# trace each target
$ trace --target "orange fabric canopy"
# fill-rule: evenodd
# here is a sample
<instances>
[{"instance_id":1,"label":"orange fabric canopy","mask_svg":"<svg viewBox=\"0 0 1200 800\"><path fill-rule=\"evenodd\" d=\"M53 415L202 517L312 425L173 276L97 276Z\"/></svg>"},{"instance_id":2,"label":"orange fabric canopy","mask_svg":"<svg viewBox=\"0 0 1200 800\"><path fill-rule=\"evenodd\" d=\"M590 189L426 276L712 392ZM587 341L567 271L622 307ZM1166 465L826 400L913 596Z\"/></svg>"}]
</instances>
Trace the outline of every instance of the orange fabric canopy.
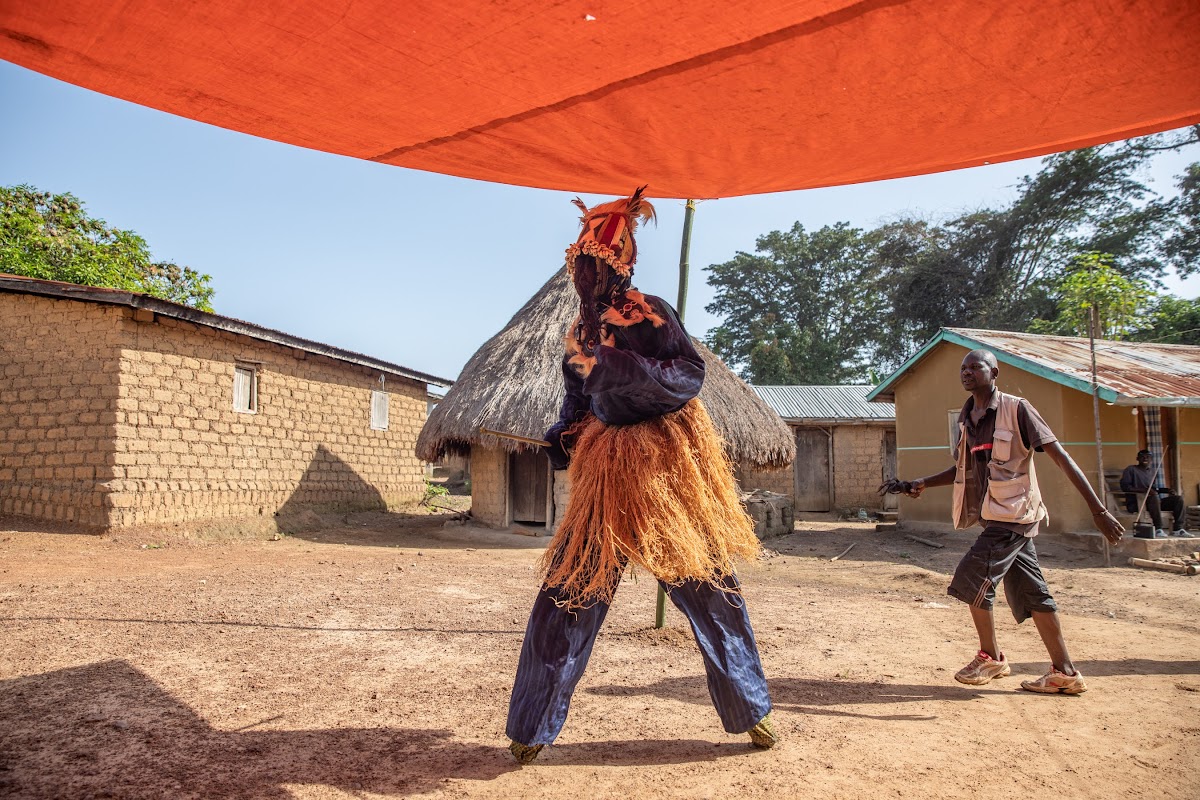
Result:
<instances>
[{"instance_id":1,"label":"orange fabric canopy","mask_svg":"<svg viewBox=\"0 0 1200 800\"><path fill-rule=\"evenodd\" d=\"M710 198L878 180L1032 156L1200 122L1200 4L1193 0L866 0L693 0L671 3L634 3L609 0L457 0L441 3L296 0L48 0L0 3L0 57L50 76L154 108L265 138L393 165L519 185L618 195L647 182L652 196Z\"/></svg>"}]
</instances>

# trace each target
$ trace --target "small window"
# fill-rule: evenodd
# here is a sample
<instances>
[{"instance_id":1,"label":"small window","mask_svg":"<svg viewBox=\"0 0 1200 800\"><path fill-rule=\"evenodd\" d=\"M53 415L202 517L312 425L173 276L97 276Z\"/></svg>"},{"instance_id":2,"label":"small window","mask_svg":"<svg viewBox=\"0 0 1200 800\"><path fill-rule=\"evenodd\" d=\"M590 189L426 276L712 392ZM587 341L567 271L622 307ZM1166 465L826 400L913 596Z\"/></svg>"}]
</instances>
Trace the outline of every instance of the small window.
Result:
<instances>
[{"instance_id":1,"label":"small window","mask_svg":"<svg viewBox=\"0 0 1200 800\"><path fill-rule=\"evenodd\" d=\"M257 372L255 366L235 365L233 389L233 411L247 413L257 413Z\"/></svg>"},{"instance_id":2,"label":"small window","mask_svg":"<svg viewBox=\"0 0 1200 800\"><path fill-rule=\"evenodd\" d=\"M371 396L370 428L374 430L387 430L389 418L389 394L385 391L373 390Z\"/></svg>"}]
</instances>

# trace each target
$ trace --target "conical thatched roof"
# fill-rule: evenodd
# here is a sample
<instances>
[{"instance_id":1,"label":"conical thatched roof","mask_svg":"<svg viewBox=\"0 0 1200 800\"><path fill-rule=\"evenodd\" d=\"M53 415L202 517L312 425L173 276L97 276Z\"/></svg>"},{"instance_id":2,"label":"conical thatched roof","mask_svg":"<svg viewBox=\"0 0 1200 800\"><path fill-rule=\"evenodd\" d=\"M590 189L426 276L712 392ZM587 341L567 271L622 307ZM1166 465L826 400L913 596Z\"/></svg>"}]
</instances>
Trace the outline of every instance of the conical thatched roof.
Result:
<instances>
[{"instance_id":1,"label":"conical thatched roof","mask_svg":"<svg viewBox=\"0 0 1200 800\"><path fill-rule=\"evenodd\" d=\"M433 409L417 441L417 456L433 462L447 452L466 456L474 444L517 451L526 447L517 441L479 434L480 427L538 439L557 418L564 395L561 367L563 337L577 313L577 297L563 267L512 318L505 327L474 354L442 401ZM733 460L757 467L783 467L792 461L795 454L794 439L787 425L709 349L697 342L697 348L706 362L706 378L700 395L721 435L729 443Z\"/></svg>"}]
</instances>

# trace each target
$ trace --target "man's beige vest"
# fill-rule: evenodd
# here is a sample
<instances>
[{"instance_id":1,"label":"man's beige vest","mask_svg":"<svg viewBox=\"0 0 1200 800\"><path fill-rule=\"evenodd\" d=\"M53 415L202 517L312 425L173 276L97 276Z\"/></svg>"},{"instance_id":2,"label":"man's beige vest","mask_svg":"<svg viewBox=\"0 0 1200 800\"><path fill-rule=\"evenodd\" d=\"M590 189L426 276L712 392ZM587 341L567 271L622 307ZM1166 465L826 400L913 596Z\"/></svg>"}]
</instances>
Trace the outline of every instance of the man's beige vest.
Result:
<instances>
[{"instance_id":1,"label":"man's beige vest","mask_svg":"<svg viewBox=\"0 0 1200 800\"><path fill-rule=\"evenodd\" d=\"M1031 450L1025 447L1020 434L1017 409L1022 398L997 391L999 405L996 414L996 423L990 462L987 495L981 499L976 496L973 471L976 465L975 458L968 451L965 424L961 422L953 496L953 517L956 529L970 528L981 520L1027 524L1048 518L1048 513L1042 501Z\"/></svg>"}]
</instances>

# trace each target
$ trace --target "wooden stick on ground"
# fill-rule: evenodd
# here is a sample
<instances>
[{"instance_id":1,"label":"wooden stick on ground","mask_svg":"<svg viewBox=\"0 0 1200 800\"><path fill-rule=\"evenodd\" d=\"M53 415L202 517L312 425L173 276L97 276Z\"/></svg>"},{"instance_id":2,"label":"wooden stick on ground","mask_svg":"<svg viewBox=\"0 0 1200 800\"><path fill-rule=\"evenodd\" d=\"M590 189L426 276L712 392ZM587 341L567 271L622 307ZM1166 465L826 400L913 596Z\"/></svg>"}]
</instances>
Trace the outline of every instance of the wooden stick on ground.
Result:
<instances>
[{"instance_id":1,"label":"wooden stick on ground","mask_svg":"<svg viewBox=\"0 0 1200 800\"><path fill-rule=\"evenodd\" d=\"M1138 567L1158 570L1180 574L1191 575L1197 574L1195 566L1156 561L1131 557L1129 560L1129 565Z\"/></svg>"},{"instance_id":2,"label":"wooden stick on ground","mask_svg":"<svg viewBox=\"0 0 1200 800\"><path fill-rule=\"evenodd\" d=\"M907 535L905 538L928 546L940 549L944 548L944 544L912 535Z\"/></svg>"},{"instance_id":3,"label":"wooden stick on ground","mask_svg":"<svg viewBox=\"0 0 1200 800\"><path fill-rule=\"evenodd\" d=\"M847 554L857 543L851 543L848 547L839 554L831 558L830 561L833 562L838 560Z\"/></svg>"}]
</instances>

